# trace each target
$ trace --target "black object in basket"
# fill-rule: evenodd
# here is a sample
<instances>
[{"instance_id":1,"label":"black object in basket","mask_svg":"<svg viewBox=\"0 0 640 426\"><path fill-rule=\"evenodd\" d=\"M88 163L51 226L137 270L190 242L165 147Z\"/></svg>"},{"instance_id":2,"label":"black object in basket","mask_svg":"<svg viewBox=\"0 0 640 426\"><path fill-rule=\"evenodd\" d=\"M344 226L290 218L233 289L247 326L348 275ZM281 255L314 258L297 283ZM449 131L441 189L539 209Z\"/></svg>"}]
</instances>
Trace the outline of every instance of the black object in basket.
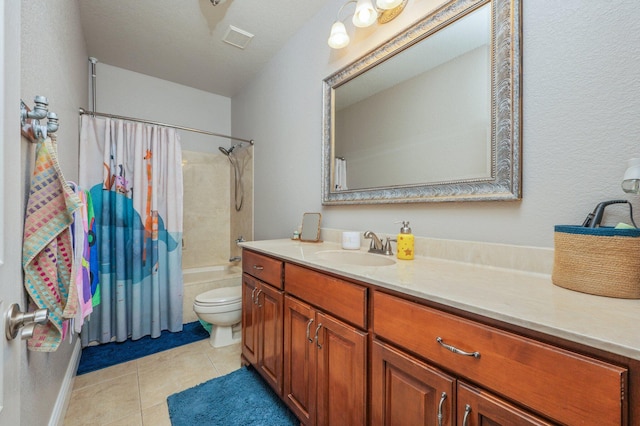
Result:
<instances>
[{"instance_id":1,"label":"black object in basket","mask_svg":"<svg viewBox=\"0 0 640 426\"><path fill-rule=\"evenodd\" d=\"M581 226L555 225L554 242L555 249L552 281L555 285L576 291L602 296L633 299L640 299L640 229L617 229L610 227L587 228Z\"/></svg>"}]
</instances>

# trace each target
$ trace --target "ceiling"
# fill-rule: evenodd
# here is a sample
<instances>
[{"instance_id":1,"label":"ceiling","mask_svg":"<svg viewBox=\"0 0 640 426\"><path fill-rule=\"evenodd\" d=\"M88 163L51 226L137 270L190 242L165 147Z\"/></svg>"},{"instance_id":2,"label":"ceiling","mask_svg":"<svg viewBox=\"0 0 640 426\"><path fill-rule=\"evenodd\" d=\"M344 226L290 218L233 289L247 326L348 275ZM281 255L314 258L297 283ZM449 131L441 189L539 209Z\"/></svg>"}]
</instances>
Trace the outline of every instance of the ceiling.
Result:
<instances>
[{"instance_id":1,"label":"ceiling","mask_svg":"<svg viewBox=\"0 0 640 426\"><path fill-rule=\"evenodd\" d=\"M89 55L103 63L228 97L232 97L248 83L256 74L307 21L331 0L227 0L214 7L210 0L79 0L80 15ZM255 35L244 50L222 41L230 25Z\"/></svg>"}]
</instances>

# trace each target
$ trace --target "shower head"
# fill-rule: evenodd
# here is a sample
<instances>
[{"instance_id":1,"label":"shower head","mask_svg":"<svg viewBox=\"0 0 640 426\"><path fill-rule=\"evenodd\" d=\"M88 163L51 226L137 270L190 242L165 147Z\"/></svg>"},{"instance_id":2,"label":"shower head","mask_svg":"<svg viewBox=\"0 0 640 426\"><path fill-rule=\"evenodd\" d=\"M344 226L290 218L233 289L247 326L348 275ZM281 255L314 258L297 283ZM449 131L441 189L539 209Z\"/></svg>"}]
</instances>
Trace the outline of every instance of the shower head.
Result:
<instances>
[{"instance_id":1,"label":"shower head","mask_svg":"<svg viewBox=\"0 0 640 426\"><path fill-rule=\"evenodd\" d=\"M234 150L243 148L242 142L234 145L227 149L223 147L219 147L219 149L224 155L228 157L232 154Z\"/></svg>"},{"instance_id":2,"label":"shower head","mask_svg":"<svg viewBox=\"0 0 640 426\"><path fill-rule=\"evenodd\" d=\"M239 144L235 145L234 145L227 149L223 147L219 147L219 149L225 156L229 157L233 152L236 148L240 146Z\"/></svg>"}]
</instances>

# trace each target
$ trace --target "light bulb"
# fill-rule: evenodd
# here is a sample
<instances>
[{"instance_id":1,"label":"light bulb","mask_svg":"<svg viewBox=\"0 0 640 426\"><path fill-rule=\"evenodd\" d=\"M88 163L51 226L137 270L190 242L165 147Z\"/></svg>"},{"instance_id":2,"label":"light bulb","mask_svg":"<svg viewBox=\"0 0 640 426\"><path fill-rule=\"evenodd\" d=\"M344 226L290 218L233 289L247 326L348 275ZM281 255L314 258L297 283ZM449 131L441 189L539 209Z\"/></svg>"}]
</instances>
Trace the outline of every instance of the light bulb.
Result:
<instances>
[{"instance_id":1,"label":"light bulb","mask_svg":"<svg viewBox=\"0 0 640 426\"><path fill-rule=\"evenodd\" d=\"M629 193L639 194L640 192L640 180L636 179L627 179L622 182L621 186L624 192Z\"/></svg>"},{"instance_id":2,"label":"light bulb","mask_svg":"<svg viewBox=\"0 0 640 426\"><path fill-rule=\"evenodd\" d=\"M640 158L635 158L628 160L628 167L624 174L622 185L621 185L624 192L631 193L640 194Z\"/></svg>"},{"instance_id":3,"label":"light bulb","mask_svg":"<svg viewBox=\"0 0 640 426\"><path fill-rule=\"evenodd\" d=\"M356 4L356 9L352 21L355 26L360 27L367 27L371 25L376 21L377 17L377 13L370 0L358 0Z\"/></svg>"},{"instance_id":4,"label":"light bulb","mask_svg":"<svg viewBox=\"0 0 640 426\"><path fill-rule=\"evenodd\" d=\"M350 40L345 27L343 23L337 20L332 26L330 36L328 40L328 44L331 48L335 49L339 49L344 47L348 45Z\"/></svg>"},{"instance_id":5,"label":"light bulb","mask_svg":"<svg viewBox=\"0 0 640 426\"><path fill-rule=\"evenodd\" d=\"M384 10L392 9L398 6L402 3L402 0L377 0L376 3L377 7L381 9L386 9Z\"/></svg>"}]
</instances>

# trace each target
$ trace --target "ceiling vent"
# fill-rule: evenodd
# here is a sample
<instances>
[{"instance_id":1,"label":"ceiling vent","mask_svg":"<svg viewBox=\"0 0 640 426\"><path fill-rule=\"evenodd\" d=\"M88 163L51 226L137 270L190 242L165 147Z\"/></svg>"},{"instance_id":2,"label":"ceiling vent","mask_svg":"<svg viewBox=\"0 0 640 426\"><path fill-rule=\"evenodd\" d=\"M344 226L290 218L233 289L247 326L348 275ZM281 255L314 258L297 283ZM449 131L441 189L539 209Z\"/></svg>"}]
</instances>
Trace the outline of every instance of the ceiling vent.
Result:
<instances>
[{"instance_id":1,"label":"ceiling vent","mask_svg":"<svg viewBox=\"0 0 640 426\"><path fill-rule=\"evenodd\" d=\"M222 41L244 50L246 47L254 36L254 35L246 31L240 29L231 25L230 25Z\"/></svg>"}]
</instances>

